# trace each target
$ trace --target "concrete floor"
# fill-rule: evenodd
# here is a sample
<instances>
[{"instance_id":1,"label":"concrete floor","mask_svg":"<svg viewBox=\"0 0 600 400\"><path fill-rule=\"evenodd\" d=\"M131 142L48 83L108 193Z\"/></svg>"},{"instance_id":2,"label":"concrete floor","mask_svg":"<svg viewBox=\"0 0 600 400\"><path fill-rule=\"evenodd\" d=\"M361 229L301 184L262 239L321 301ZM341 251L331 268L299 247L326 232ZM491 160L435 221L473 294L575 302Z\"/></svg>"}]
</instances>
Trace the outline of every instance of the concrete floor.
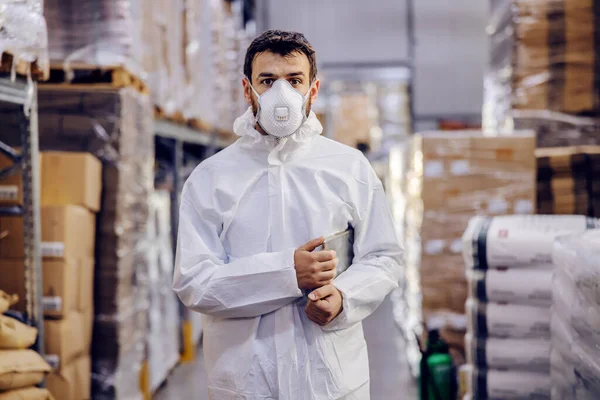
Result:
<instances>
[{"instance_id":1,"label":"concrete floor","mask_svg":"<svg viewBox=\"0 0 600 400\"><path fill-rule=\"evenodd\" d=\"M173 373L168 379L166 383L157 393L154 397L154 400L208 400L207 389L207 379L204 364L202 349L200 348L196 355L196 359L193 363L185 364L177 366Z\"/></svg>"},{"instance_id":2,"label":"concrete floor","mask_svg":"<svg viewBox=\"0 0 600 400\"><path fill-rule=\"evenodd\" d=\"M154 400L208 400L206 389L207 385L207 381L202 354L202 349L199 349L195 362L178 366L162 388L154 395ZM382 375L388 375L379 371L375 371L371 370L372 384L376 384L381 385L379 389L373 390L371 400L417 400L417 394L416 388L407 371L401 374L397 381L388 378L387 381L381 379ZM372 350L378 346L370 346Z\"/></svg>"},{"instance_id":3,"label":"concrete floor","mask_svg":"<svg viewBox=\"0 0 600 400\"><path fill-rule=\"evenodd\" d=\"M389 296L376 311L363 322L364 330L369 350L371 385L371 400L417 400L417 391L414 379L410 375L408 366L404 356L405 352L404 340L399 334L393 318L393 307ZM202 350L200 347L195 362L178 366L163 388L159 391L153 400L208 400L207 391L207 379L202 356Z\"/></svg>"}]
</instances>

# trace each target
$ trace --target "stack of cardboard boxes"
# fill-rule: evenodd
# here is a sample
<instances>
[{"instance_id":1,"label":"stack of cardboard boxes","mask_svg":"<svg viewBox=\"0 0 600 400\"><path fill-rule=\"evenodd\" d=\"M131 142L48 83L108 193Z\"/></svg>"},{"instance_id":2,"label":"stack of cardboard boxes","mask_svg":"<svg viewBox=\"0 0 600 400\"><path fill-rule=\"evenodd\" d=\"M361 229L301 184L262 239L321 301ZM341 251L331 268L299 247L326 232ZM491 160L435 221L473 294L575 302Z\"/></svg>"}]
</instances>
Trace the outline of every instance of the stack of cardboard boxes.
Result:
<instances>
[{"instance_id":1,"label":"stack of cardboard boxes","mask_svg":"<svg viewBox=\"0 0 600 400\"><path fill-rule=\"evenodd\" d=\"M40 148L45 151L89 152L102 161L102 206L97 218L96 241L96 262L94 274L94 324L92 350L92 391L99 396L123 398L140 398L139 376L145 357L148 324L147 320L149 301L147 255L151 244L147 241L149 198L153 188L154 139L153 130L153 111L149 96L131 88L123 89L90 88L46 89L41 85L38 96L40 135ZM6 137L19 134L18 120L11 112L0 115ZM63 182L55 186L57 191L62 190Z\"/></svg>"},{"instance_id":2,"label":"stack of cardboard boxes","mask_svg":"<svg viewBox=\"0 0 600 400\"><path fill-rule=\"evenodd\" d=\"M491 0L491 12L487 31L490 35L491 43L490 65L485 86L484 125L492 131L514 128L519 129L536 129L538 133L538 143L540 147L547 147L592 144L597 143L599 121L581 117L596 117L600 115L600 75L598 67L600 42L596 38L596 26L600 13L593 1L585 0L557 1L538 0L530 1L504 0Z\"/></svg>"},{"instance_id":3,"label":"stack of cardboard boxes","mask_svg":"<svg viewBox=\"0 0 600 400\"><path fill-rule=\"evenodd\" d=\"M441 329L442 336L449 343L458 362L462 362L463 346L462 337L466 329L465 304L467 297L467 284L462 256L461 238L470 218L476 215L527 214L534 213L535 197L535 134L524 131L513 137L486 137L477 131L458 132L435 132L417 135L413 139L411 147L411 163L407 183L407 206L405 231L407 260L407 281L418 282L422 298L422 316L427 327Z\"/></svg>"},{"instance_id":4,"label":"stack of cardboard boxes","mask_svg":"<svg viewBox=\"0 0 600 400\"><path fill-rule=\"evenodd\" d=\"M538 195L537 204L538 214L567 214L586 215L594 217L600 216L600 146L582 146L580 147L566 147L538 149L536 153L538 168L538 178L537 189Z\"/></svg>"},{"instance_id":5,"label":"stack of cardboard boxes","mask_svg":"<svg viewBox=\"0 0 600 400\"><path fill-rule=\"evenodd\" d=\"M335 140L354 148L376 148L377 138L372 136L379 132L378 123L376 87L373 83L358 84L354 82L334 81L330 84L331 92L328 102L329 111L327 116L331 137Z\"/></svg>"},{"instance_id":6,"label":"stack of cardboard boxes","mask_svg":"<svg viewBox=\"0 0 600 400\"><path fill-rule=\"evenodd\" d=\"M53 356L57 369L47 379L48 388L57 398L79 400L89 398L90 388L90 356L93 322L94 250L96 229L96 213L100 208L101 182L101 164L94 156L84 153L71 153L50 152L41 154L40 166L41 180L41 245L43 280L43 298L46 354ZM24 312L24 261L23 222L20 217L1 217L0 228L7 235L0 243L0 280L4 288L19 295L20 301L15 308ZM10 193L16 204L20 201L22 183L19 176L14 176L0 183L6 193Z\"/></svg>"}]
</instances>

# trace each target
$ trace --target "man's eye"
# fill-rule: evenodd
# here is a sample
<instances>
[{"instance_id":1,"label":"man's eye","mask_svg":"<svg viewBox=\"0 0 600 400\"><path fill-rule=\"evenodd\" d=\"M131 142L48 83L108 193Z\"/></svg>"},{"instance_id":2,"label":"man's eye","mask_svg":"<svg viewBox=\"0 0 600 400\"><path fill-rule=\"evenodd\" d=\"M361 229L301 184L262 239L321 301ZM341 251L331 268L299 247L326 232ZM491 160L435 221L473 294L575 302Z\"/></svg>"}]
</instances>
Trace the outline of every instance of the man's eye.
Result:
<instances>
[{"instance_id":1,"label":"man's eye","mask_svg":"<svg viewBox=\"0 0 600 400\"><path fill-rule=\"evenodd\" d=\"M302 83L300 79L293 79L289 82L293 85L296 86L296 85L300 85Z\"/></svg>"},{"instance_id":2,"label":"man's eye","mask_svg":"<svg viewBox=\"0 0 600 400\"><path fill-rule=\"evenodd\" d=\"M266 79L261 82L265 85L270 86L273 84L273 79Z\"/></svg>"}]
</instances>

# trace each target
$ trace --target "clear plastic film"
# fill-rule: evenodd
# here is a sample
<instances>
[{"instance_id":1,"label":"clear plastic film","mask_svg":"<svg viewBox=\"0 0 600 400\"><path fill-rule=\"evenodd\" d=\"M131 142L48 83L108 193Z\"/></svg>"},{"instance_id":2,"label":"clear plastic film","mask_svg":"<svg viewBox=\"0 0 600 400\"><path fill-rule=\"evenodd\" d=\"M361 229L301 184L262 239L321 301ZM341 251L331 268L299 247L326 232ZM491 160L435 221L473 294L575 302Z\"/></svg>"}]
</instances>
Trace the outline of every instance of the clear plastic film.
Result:
<instances>
[{"instance_id":1,"label":"clear plastic film","mask_svg":"<svg viewBox=\"0 0 600 400\"><path fill-rule=\"evenodd\" d=\"M487 29L491 47L490 65L485 78L483 115L485 128L494 131L509 129L537 129L539 123L542 131L538 138L541 147L580 144L594 138L584 130L565 135L555 126L562 118L571 115L600 115L600 61L595 34L600 15L593 1L582 0L568 1L563 0L533 1L501 0L494 2Z\"/></svg>"},{"instance_id":2,"label":"clear plastic film","mask_svg":"<svg viewBox=\"0 0 600 400\"><path fill-rule=\"evenodd\" d=\"M231 6L220 0L148 0L141 3L141 24L142 38L141 65L147 75L154 102L166 116L194 120L202 123L201 127L208 127L231 131L234 120L245 111L246 105L243 96L240 78L246 49L254 35L254 31L242 27L241 6L238 2Z\"/></svg>"},{"instance_id":3,"label":"clear plastic film","mask_svg":"<svg viewBox=\"0 0 600 400\"><path fill-rule=\"evenodd\" d=\"M46 21L44 17L43 0L0 0L0 56L5 52L13 56L13 68L18 68L20 73L26 72L21 69L21 62L28 64L35 62L45 76L47 75L49 66L48 59L48 35ZM27 26L27 30L22 28Z\"/></svg>"},{"instance_id":4,"label":"clear plastic film","mask_svg":"<svg viewBox=\"0 0 600 400\"><path fill-rule=\"evenodd\" d=\"M148 242L149 246L146 253L149 271L149 280L150 302L148 325L148 361L151 392L155 392L166 379L179 360L179 304L175 294L172 289L173 253L171 242L171 210L170 193L166 191L157 191L151 195L148 229Z\"/></svg>"},{"instance_id":5,"label":"clear plastic film","mask_svg":"<svg viewBox=\"0 0 600 400\"><path fill-rule=\"evenodd\" d=\"M379 120L377 102L377 85L371 82L334 81L330 83L328 100L327 127L326 131L331 138L352 147L367 146L369 150L377 151L381 144L382 135Z\"/></svg>"},{"instance_id":6,"label":"clear plastic film","mask_svg":"<svg viewBox=\"0 0 600 400\"><path fill-rule=\"evenodd\" d=\"M462 342L453 339L464 335L467 325L465 321L465 305L468 295L468 286L462 254L462 236L472 215L494 215L508 213L528 214L534 212L535 196L535 139L533 133L524 132L510 138L485 137L480 131L435 132L416 135L411 141L408 152L408 164L402 192L402 203L404 207L402 218L407 263L406 268L405 313L431 329L435 327L441 330L444 339L454 343L453 349L460 353L464 351ZM456 358L460 360L464 357L459 354Z\"/></svg>"},{"instance_id":7,"label":"clear plastic film","mask_svg":"<svg viewBox=\"0 0 600 400\"><path fill-rule=\"evenodd\" d=\"M464 303L467 297L467 286L462 251L461 238L472 215L493 215L509 213L526 214L534 212L535 180L534 134L525 132L510 138L485 137L479 132L435 132L418 135L413 139L407 185L406 236L411 239L406 245L408 258L414 257L423 297L423 306L428 314L444 310L464 315Z\"/></svg>"},{"instance_id":8,"label":"clear plastic film","mask_svg":"<svg viewBox=\"0 0 600 400\"><path fill-rule=\"evenodd\" d=\"M600 217L600 146L579 146L577 147L565 147L538 149L536 153L538 168L537 208L539 213L554 214L574 214L587 215L591 217Z\"/></svg>"},{"instance_id":9,"label":"clear plastic film","mask_svg":"<svg viewBox=\"0 0 600 400\"><path fill-rule=\"evenodd\" d=\"M594 399L600 397L600 311L600 240L600 230L592 230L582 234L562 237L554 242L554 261L557 269L554 279L553 289L552 344L552 361L553 399Z\"/></svg>"},{"instance_id":10,"label":"clear plastic film","mask_svg":"<svg viewBox=\"0 0 600 400\"><path fill-rule=\"evenodd\" d=\"M61 65L68 71L73 67L83 64L93 66L110 67L123 66L144 78L142 67L143 43L141 19L141 12L144 1L138 0L45 0L44 11L48 26L49 48L49 54L51 62Z\"/></svg>"},{"instance_id":11,"label":"clear plastic film","mask_svg":"<svg viewBox=\"0 0 600 400\"><path fill-rule=\"evenodd\" d=\"M162 111L166 116L172 116L178 112L183 113L184 103L188 88L186 65L188 59L186 55L186 40L188 32L186 32L189 22L186 18L185 0L148 0L141 2L141 29L143 33L142 41L143 45L142 58L142 66L148 77L148 83L153 97L153 101Z\"/></svg>"},{"instance_id":12,"label":"clear plastic film","mask_svg":"<svg viewBox=\"0 0 600 400\"><path fill-rule=\"evenodd\" d=\"M394 316L396 323L402 332L406 342L406 356L412 373L416 376L418 372L420 357L420 350L415 335L421 336L422 332L421 299L418 276L413 275L417 268L405 269L399 287L390 297L393 304ZM406 184L405 179L410 159L409 150L409 141L405 140L396 144L389 152L387 171L384 175L384 185L390 208L399 236L405 240L410 240L406 237L404 228L406 213ZM407 259L407 263L413 263L417 261Z\"/></svg>"},{"instance_id":13,"label":"clear plastic film","mask_svg":"<svg viewBox=\"0 0 600 400\"><path fill-rule=\"evenodd\" d=\"M595 29L599 16L592 1L580 0L575 1L555 0L522 1L506 0L498 3L492 11L487 30L490 36L492 53L490 75L495 75L499 84L510 85L510 106L519 109L544 109L567 113L595 112L600 103L597 90L600 80L598 73L598 61L595 56L596 45L594 40Z\"/></svg>"}]
</instances>

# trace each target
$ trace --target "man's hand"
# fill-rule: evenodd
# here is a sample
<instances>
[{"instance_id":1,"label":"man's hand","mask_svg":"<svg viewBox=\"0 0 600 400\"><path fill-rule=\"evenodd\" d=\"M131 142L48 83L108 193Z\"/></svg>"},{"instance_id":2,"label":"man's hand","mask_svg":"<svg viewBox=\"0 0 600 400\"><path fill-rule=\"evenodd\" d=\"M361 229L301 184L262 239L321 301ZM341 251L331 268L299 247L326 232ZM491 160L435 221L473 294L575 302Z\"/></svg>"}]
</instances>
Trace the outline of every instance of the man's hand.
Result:
<instances>
[{"instance_id":1,"label":"man's hand","mask_svg":"<svg viewBox=\"0 0 600 400\"><path fill-rule=\"evenodd\" d=\"M305 310L306 314L310 320L321 326L325 326L337 317L342 311L342 293L333 285L329 284L313 291L308 295L309 301Z\"/></svg>"},{"instance_id":2,"label":"man's hand","mask_svg":"<svg viewBox=\"0 0 600 400\"><path fill-rule=\"evenodd\" d=\"M295 269L299 288L305 290L309 290L321 287L330 284L335 277L335 270L338 263L335 251L327 250L314 252L315 248L323 244L325 238L319 238L310 241L296 250L294 256Z\"/></svg>"}]
</instances>

